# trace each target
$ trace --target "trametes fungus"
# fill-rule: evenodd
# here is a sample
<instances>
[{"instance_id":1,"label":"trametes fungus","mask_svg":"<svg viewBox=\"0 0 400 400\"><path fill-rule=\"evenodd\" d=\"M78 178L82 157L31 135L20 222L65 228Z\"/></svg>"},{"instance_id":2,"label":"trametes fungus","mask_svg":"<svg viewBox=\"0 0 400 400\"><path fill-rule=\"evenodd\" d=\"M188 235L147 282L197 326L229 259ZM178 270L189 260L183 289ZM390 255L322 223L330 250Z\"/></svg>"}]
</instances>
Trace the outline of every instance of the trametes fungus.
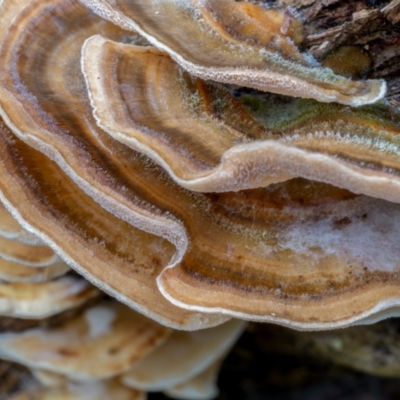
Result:
<instances>
[{"instance_id":1,"label":"trametes fungus","mask_svg":"<svg viewBox=\"0 0 400 400\"><path fill-rule=\"evenodd\" d=\"M48 247L38 238L29 232L23 229L4 207L0 203L0 280L6 282L33 282L44 282L65 274L70 270L70 267L62 260Z\"/></svg>"},{"instance_id":2,"label":"trametes fungus","mask_svg":"<svg viewBox=\"0 0 400 400\"><path fill-rule=\"evenodd\" d=\"M164 392L167 396L176 399L206 400L215 398L219 393L216 383L222 360L214 363L203 372L187 381L167 389Z\"/></svg>"},{"instance_id":3,"label":"trametes fungus","mask_svg":"<svg viewBox=\"0 0 400 400\"><path fill-rule=\"evenodd\" d=\"M70 270L69 266L65 262L61 261L42 267L32 267L16 262L5 260L0 257L0 280L7 282L41 282L49 280L65 274Z\"/></svg>"},{"instance_id":4,"label":"trametes fungus","mask_svg":"<svg viewBox=\"0 0 400 400\"><path fill-rule=\"evenodd\" d=\"M161 169L143 157L132 152L131 164L136 163L134 171L143 195L148 191L154 203L178 217L187 228L185 242L190 241L190 247L177 250L182 256L179 260L166 241L134 228L104 210L63 176L56 165L15 138L9 138L14 146L0 145L3 194L8 192L7 200L15 202L24 220L31 223L42 237L53 244L78 270L100 281L101 286L129 304L168 325L194 329L193 321L205 325L219 320L205 314L196 316L195 311L213 312L257 320L274 321L301 328L331 328L348 324L398 304L398 251L394 239L398 233L398 205L381 200L356 195L328 185L299 180L290 181L264 189L216 195L194 194L176 186ZM156 286L157 275L158 286L167 298L181 307L194 310L194 314L176 309L166 300L152 302L151 298L163 299ZM36 164L46 166L46 179L31 166ZM130 258L132 241L138 246L134 248L134 259ZM31 186L27 185L26 169L30 171ZM36 197L29 187L34 187L40 198ZM158 269L151 267L156 256ZM113 265L113 273L109 275L109 265ZM0 139L4 143L8 136L3 135ZM46 208L42 204L42 198L46 199ZM129 293L128 301L123 295Z\"/></svg>"},{"instance_id":5,"label":"trametes fungus","mask_svg":"<svg viewBox=\"0 0 400 400\"><path fill-rule=\"evenodd\" d=\"M0 235L0 315L19 318L38 319L46 318L70 309L77 308L91 299L99 296L100 291L83 278L72 276L62 276L70 271L69 266L56 255L52 250L33 235L22 228L2 206L1 210L2 222L2 229ZM27 241L31 244L23 243Z\"/></svg>"},{"instance_id":6,"label":"trametes fungus","mask_svg":"<svg viewBox=\"0 0 400 400\"><path fill-rule=\"evenodd\" d=\"M38 237L34 235L22 228L22 227L0 202L0 236L13 240L16 240L23 243L35 245L36 244L44 244Z\"/></svg>"},{"instance_id":7,"label":"trametes fungus","mask_svg":"<svg viewBox=\"0 0 400 400\"><path fill-rule=\"evenodd\" d=\"M337 102L354 106L372 103L385 96L386 86L383 81L362 81L354 82L334 73L328 68L322 68L313 59L300 53L293 42L300 39L300 24L293 16L274 10L266 10L257 5L246 3L236 3L230 0L150 0L133 2L125 0L81 0L104 18L109 19L123 28L140 33L153 45L166 52L178 63L190 73L205 79L245 86L265 91L298 97L311 98L325 102Z\"/></svg>"},{"instance_id":8,"label":"trametes fungus","mask_svg":"<svg viewBox=\"0 0 400 400\"><path fill-rule=\"evenodd\" d=\"M167 341L146 358L134 365L130 371L123 375L122 380L127 386L147 391L162 391L188 381L202 373L228 352L242 332L245 326L244 321L232 320L217 327L193 332L174 331ZM171 359L175 360L171 366Z\"/></svg>"},{"instance_id":9,"label":"trametes fungus","mask_svg":"<svg viewBox=\"0 0 400 400\"><path fill-rule=\"evenodd\" d=\"M0 315L6 315L21 318L46 318L85 303L90 299L99 295L99 291L88 282L82 278L68 276L46 282L24 283L0 283Z\"/></svg>"},{"instance_id":10,"label":"trametes fungus","mask_svg":"<svg viewBox=\"0 0 400 400\"><path fill-rule=\"evenodd\" d=\"M19 333L8 333L0 334L0 354L1 358L17 361L33 368L39 368L52 371L66 376L73 380L81 382L114 377L128 370L137 361L166 339L171 330L116 302L100 303L85 310L81 315L54 328L36 328Z\"/></svg>"},{"instance_id":11,"label":"trametes fungus","mask_svg":"<svg viewBox=\"0 0 400 400\"><path fill-rule=\"evenodd\" d=\"M20 394L20 399L49 398L91 398L99 393L113 399L143 398L142 390L162 390L172 397L211 398L216 394L214 383L219 363L245 326L242 321L229 318L273 322L299 329L329 329L378 320L400 312L400 252L396 240L400 233L399 112L383 103L365 106L385 96L384 81L352 81L334 74L297 49L302 38L301 23L289 13L226 0L99 1L95 0L3 0L0 4L0 198L6 208L0 210L0 278L10 283L0 284L0 312L16 317L43 318L81 305L84 309L54 326L42 326L20 332L0 333L0 357L26 364L46 388ZM254 94L236 100L223 88L202 78L337 104L322 105L314 100L287 101L281 108ZM131 307L110 300L97 305L84 305L100 292L81 278L62 275L69 271L64 262L111 296ZM162 367L178 349L185 355L174 368ZM140 40L137 32L158 48L133 46ZM29 274L23 267L48 272ZM174 329L199 332L170 332Z\"/></svg>"},{"instance_id":12,"label":"trametes fungus","mask_svg":"<svg viewBox=\"0 0 400 400\"><path fill-rule=\"evenodd\" d=\"M242 104L221 87L192 77L181 69L167 54L150 47L137 47L111 41L98 36L87 40L83 48L82 64L96 118L100 126L116 139L136 150L144 153L161 165L178 184L192 190L221 192L260 187L299 176L329 183L360 193L400 202L400 181L397 172L400 167L400 150L398 136L400 132L399 113L392 107L380 105L353 109L339 105L322 105L315 102L305 101L288 104L279 112L273 102L249 96L246 101L251 107ZM253 109L269 110L270 116L259 123L254 120ZM113 74L106 74L112 68Z\"/></svg>"},{"instance_id":13,"label":"trametes fungus","mask_svg":"<svg viewBox=\"0 0 400 400\"><path fill-rule=\"evenodd\" d=\"M116 379L112 380L102 381L96 381L88 383L69 383L62 387L50 388L30 388L23 392L14 396L9 400L97 400L101 399L118 400L145 400L146 396L145 393L128 388L124 386Z\"/></svg>"},{"instance_id":14,"label":"trametes fungus","mask_svg":"<svg viewBox=\"0 0 400 400\"><path fill-rule=\"evenodd\" d=\"M245 327L245 322L238 320L232 320L217 327L189 333L173 332L171 339L169 329L135 312L123 305L114 301L107 301L88 308L80 315L55 327L36 328L17 333L0 333L0 357L22 363L32 369L34 374L43 385L52 388L42 393L54 393L68 389L74 383L89 384L102 379L106 385L108 380L125 373L119 380L128 388L154 390L174 388L177 384L190 385L190 381L198 376L198 385L205 380L204 386L208 380L201 376L213 374L207 371L216 361L225 356ZM172 361L164 359L165 355L174 357L174 365L171 371L162 371L162 366ZM152 380L146 384L135 381L138 367L141 372L142 379ZM147 364L154 366L154 371L146 369ZM154 365L154 360L160 360L160 365Z\"/></svg>"}]
</instances>

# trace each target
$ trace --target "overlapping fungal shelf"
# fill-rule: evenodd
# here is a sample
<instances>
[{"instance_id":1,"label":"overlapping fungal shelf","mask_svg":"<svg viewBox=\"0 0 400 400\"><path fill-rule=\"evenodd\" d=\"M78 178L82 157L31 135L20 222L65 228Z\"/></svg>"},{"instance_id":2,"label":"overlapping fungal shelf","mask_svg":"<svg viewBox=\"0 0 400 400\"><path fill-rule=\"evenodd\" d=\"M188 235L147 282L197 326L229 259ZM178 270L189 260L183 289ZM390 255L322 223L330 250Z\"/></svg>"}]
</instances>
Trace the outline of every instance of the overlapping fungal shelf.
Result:
<instances>
[{"instance_id":1,"label":"overlapping fungal shelf","mask_svg":"<svg viewBox=\"0 0 400 400\"><path fill-rule=\"evenodd\" d=\"M135 47L96 36L86 40L82 53L82 68L87 82L95 117L98 124L114 138L135 150L147 155L163 167L179 185L199 192L225 192L266 186L298 176L343 187L355 192L399 202L399 144L399 111L389 106L368 106L352 108L336 104L325 105L312 101L296 101L279 111L272 101L251 98L242 104L223 88L213 83L194 78L180 68L166 53L150 47ZM255 121L257 108L275 115ZM110 75L105 72L112 68L115 74Z\"/></svg>"},{"instance_id":2,"label":"overlapping fungal shelf","mask_svg":"<svg viewBox=\"0 0 400 400\"><path fill-rule=\"evenodd\" d=\"M146 400L146 395L142 392L133 390L125 387L116 379L112 380L98 381L87 383L69 383L62 387L46 387L31 389L13 396L10 400L96 400L100 398L119 400Z\"/></svg>"},{"instance_id":3,"label":"overlapping fungal shelf","mask_svg":"<svg viewBox=\"0 0 400 400\"><path fill-rule=\"evenodd\" d=\"M70 271L70 267L56 255L52 249L44 244L30 233L24 230L5 208L2 208L2 229L0 233L0 315L28 319L41 319L50 317L62 312L78 307L90 300L99 296L100 291L83 278L75 276L64 276Z\"/></svg>"},{"instance_id":4,"label":"overlapping fungal shelf","mask_svg":"<svg viewBox=\"0 0 400 400\"><path fill-rule=\"evenodd\" d=\"M172 58L190 73L205 79L244 86L266 91L297 97L314 98L323 102L337 102L354 106L372 103L382 98L387 90L384 81L364 81L354 82L332 73L330 69L320 67L312 58L300 53L294 43L301 38L301 24L295 19L284 13L273 10L265 10L257 5L240 3L236 4L230 0L195 0L173 1L143 0L132 2L125 0L83 0L82 2L90 7L101 16L128 30L132 30L142 35L153 45L168 53Z\"/></svg>"},{"instance_id":5,"label":"overlapping fungal shelf","mask_svg":"<svg viewBox=\"0 0 400 400\"><path fill-rule=\"evenodd\" d=\"M286 12L225 0L92 1L88 0L3 0L0 4L0 198L4 205L0 210L0 314L14 317L42 319L67 310L82 308L55 326L41 326L18 333L0 333L0 357L27 365L45 387L21 393L17 399L91 398L100 392L114 399L142 399L145 391L163 390L172 397L212 398L216 394L215 379L221 361L244 328L244 320L273 322L297 329L330 329L371 322L397 314L400 306L400 249L397 242L400 232L400 111L381 100L385 94L384 81L353 81L335 74L296 48L302 39L301 22ZM274 98L249 94L238 100L220 82L301 98L275 104ZM163 367L178 350L185 355L175 369ZM101 293L94 285L116 299L92 304ZM142 35L152 46L136 46ZM70 274L71 268L88 280Z\"/></svg>"}]
</instances>

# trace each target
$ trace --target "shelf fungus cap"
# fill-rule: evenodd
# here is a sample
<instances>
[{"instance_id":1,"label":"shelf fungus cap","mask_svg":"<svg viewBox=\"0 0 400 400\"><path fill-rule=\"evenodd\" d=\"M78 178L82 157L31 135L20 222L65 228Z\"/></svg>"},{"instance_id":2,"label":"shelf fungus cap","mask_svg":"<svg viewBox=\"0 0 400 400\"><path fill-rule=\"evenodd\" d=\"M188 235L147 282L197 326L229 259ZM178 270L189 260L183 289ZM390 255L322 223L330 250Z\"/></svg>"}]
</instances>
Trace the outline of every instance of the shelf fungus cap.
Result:
<instances>
[{"instance_id":1,"label":"shelf fungus cap","mask_svg":"<svg viewBox=\"0 0 400 400\"><path fill-rule=\"evenodd\" d=\"M237 320L231 320L217 327L191 332L174 331L168 339L163 344L147 357L135 364L131 370L122 376L122 382L129 387L136 388L147 391L161 391L185 382L201 373L217 360L227 353L234 344L245 328L247 324L243 321ZM170 364L173 359L174 363Z\"/></svg>"},{"instance_id":2,"label":"shelf fungus cap","mask_svg":"<svg viewBox=\"0 0 400 400\"><path fill-rule=\"evenodd\" d=\"M1 237L0 238L0 258L10 261L16 262L31 267L45 267L61 261L57 254L48 246L44 245L32 245Z\"/></svg>"},{"instance_id":3,"label":"shelf fungus cap","mask_svg":"<svg viewBox=\"0 0 400 400\"><path fill-rule=\"evenodd\" d=\"M112 296L145 314L169 326L182 329L198 329L216 325L228 318L183 311L166 301L157 290L155 277L174 255L174 246L182 253L187 246L185 228L166 208L158 208L151 199L152 183L137 177L138 161L143 174L143 162L137 160L140 156L113 139L98 127L93 117L83 75L80 70L81 46L87 38L99 32L114 40L130 41L134 35L101 18L80 3L63 0L39 1L9 0L0 4L2 19L0 26L1 56L3 61L0 65L0 106L3 156L7 153L10 157L2 159L3 171L1 197L21 225L34 233L51 246L75 269ZM37 165L42 165L42 171L38 171ZM46 170L46 178L41 172ZM57 166L48 159L56 161Z\"/></svg>"},{"instance_id":4,"label":"shelf fungus cap","mask_svg":"<svg viewBox=\"0 0 400 400\"><path fill-rule=\"evenodd\" d=\"M43 282L48 281L66 274L66 273L70 271L70 267L64 262L60 260L47 266L37 267L27 266L23 264L7 260L0 258L0 280L6 282Z\"/></svg>"},{"instance_id":5,"label":"shelf fungus cap","mask_svg":"<svg viewBox=\"0 0 400 400\"><path fill-rule=\"evenodd\" d=\"M153 350L165 340L170 333L170 330L116 302L105 302L89 308L80 315L74 319L52 328L37 328L14 334L0 334L0 357L18 362L32 368L37 368L50 371L64 375L72 380L81 382L114 377L130 369L132 365Z\"/></svg>"},{"instance_id":6,"label":"shelf fungus cap","mask_svg":"<svg viewBox=\"0 0 400 400\"><path fill-rule=\"evenodd\" d=\"M195 376L189 380L180 384L164 390L164 394L171 398L176 399L206 400L211 400L217 397L219 392L217 384L218 375L222 361L217 361L210 366L200 374Z\"/></svg>"},{"instance_id":7,"label":"shelf fungus cap","mask_svg":"<svg viewBox=\"0 0 400 400\"><path fill-rule=\"evenodd\" d=\"M163 170L144 155L123 146L98 127L92 115L86 85L80 70L81 48L86 39L100 31L112 40L129 40L129 34L95 15L80 3L63 0L37 1L11 0L2 3L0 86L0 111L4 121L0 121L0 198L22 226L52 246L72 267L113 296L163 324L190 330L217 325L232 317L279 323L301 329L324 329L344 326L378 317L399 306L400 256L396 240L399 235L399 205L363 196L336 187L305 180L295 180L252 191L207 194L190 192L175 183ZM189 1L125 2L115 0L114 6L141 13L140 23L162 32L159 37L178 42L182 53L199 51L189 41L217 26L218 43L225 43L228 33L215 22L209 8L213 4L216 14L228 4L234 8L236 3L204 1L194 2L201 25L186 16L194 11ZM305 164L318 172L338 157L326 157L321 150L304 151L310 143L284 144L271 140L274 132L266 132L249 115L234 133L229 127L214 136L219 143L218 151L209 153L207 147L192 158L192 164L218 165L224 152L238 141L242 144L248 139L243 133L249 120L254 126L251 149L260 147L260 137L277 150L284 148L293 151L280 154L294 172L309 155L314 162ZM10 345L23 337L2 336L0 341L7 344L0 352L36 368L50 369L81 379L113 376L132 366L125 358L122 367L98 372L78 368L83 357L93 360L93 354L81 356L79 344L90 348L101 341L83 339L71 345L76 359L62 347L72 365L69 369L56 338L63 334L40 330L23 333L35 344L50 336L55 342L50 364L36 363L36 353L31 353L20 344L15 348ZM267 60L281 60L280 50L260 51L264 37L259 38L249 22L246 32L254 36L250 47L244 38L244 53ZM374 151L381 143L371 140L367 146L383 181L395 181ZM248 58L228 40L227 57L219 57L207 50L213 60L230 60L230 55ZM278 36L279 48L302 65L302 56L291 52L295 47ZM246 188L246 171L238 167L229 179L240 178L242 186L233 184L230 190ZM279 163L274 180L284 180L294 176ZM123 337L134 329L122 321L113 331ZM180 75L198 90L216 90L186 76ZM89 329L83 318L76 328L66 325L76 336ZM188 25L192 34L175 36L174 29ZM238 6L232 16L250 12L253 6ZM156 54L169 60L160 50L144 49L143 54ZM172 22L167 18L175 18L176 7L182 11L183 19ZM347 81L352 89L373 83ZM361 181L367 189L378 174ZM389 147L390 160L395 160L396 148ZM355 96L349 104L360 105L360 97ZM305 178L318 180L319 176L310 174ZM313 131L310 138L325 136ZM209 117L195 116L201 123ZM111 361L98 367L115 366ZM98 65L88 59L85 66ZM170 55L178 61L177 53L170 51ZM207 22L205 32L198 27ZM283 74L285 82L294 78ZM200 105L207 110L207 100ZM335 170L336 178L343 165ZM349 173L343 180L353 179ZM128 27L133 24L124 17Z\"/></svg>"},{"instance_id":8,"label":"shelf fungus cap","mask_svg":"<svg viewBox=\"0 0 400 400\"><path fill-rule=\"evenodd\" d=\"M398 236L400 208L398 204L355 194L329 185L300 179L248 191L206 194L190 192L179 187L156 165L144 157L134 157L141 193L176 217L187 229L185 242L191 245L182 248L174 259L174 248L161 239L139 230L108 213L76 187L57 167L44 156L4 131L0 138L0 187L2 195L19 211L22 219L35 226L39 236L53 243L60 252L72 260L71 264L88 277L95 277L100 286L119 298L129 295L131 303L142 312L147 312L161 322L191 330L224 322L220 316L274 322L300 329L325 329L347 326L375 316L384 319L388 310L399 306L399 250L395 240ZM47 176L43 177L34 165L41 165ZM137 245L132 256L132 241ZM31 172L27 183L26 170Z\"/></svg>"},{"instance_id":9,"label":"shelf fungus cap","mask_svg":"<svg viewBox=\"0 0 400 400\"><path fill-rule=\"evenodd\" d=\"M32 374L38 382L42 385L46 387L52 387L54 388L59 387L59 388L64 386L69 382L67 377L63 375L46 370L35 368L34 368L30 370Z\"/></svg>"},{"instance_id":10,"label":"shelf fungus cap","mask_svg":"<svg viewBox=\"0 0 400 400\"><path fill-rule=\"evenodd\" d=\"M24 283L12 283L0 282L0 315L3 315L17 318L40 319L49 317L59 313L79 306L91 299L100 295L100 291L85 280L77 277L67 276L46 282Z\"/></svg>"},{"instance_id":11,"label":"shelf fungus cap","mask_svg":"<svg viewBox=\"0 0 400 400\"><path fill-rule=\"evenodd\" d=\"M76 383L68 382L65 386L53 388L49 387L41 388L30 388L10 398L10 400L100 400L146 400L146 394L126 387L119 383L117 379L111 379L113 380L91 382L87 383Z\"/></svg>"},{"instance_id":12,"label":"shelf fungus cap","mask_svg":"<svg viewBox=\"0 0 400 400\"><path fill-rule=\"evenodd\" d=\"M36 245L44 244L39 238L26 230L21 226L11 214L4 206L0 201L0 236L13 240L19 241L27 244Z\"/></svg>"},{"instance_id":13,"label":"shelf fungus cap","mask_svg":"<svg viewBox=\"0 0 400 400\"><path fill-rule=\"evenodd\" d=\"M93 118L83 76L80 70L81 47L87 38L99 32L113 40L127 42L134 40L136 36L101 18L80 3L63 0L52 0L47 2L23 0L10 0L0 5L1 22L0 31L1 45L0 52L3 61L0 66L0 112L4 121L16 136L57 163L66 174L86 193L104 208L122 220L176 243L180 241L183 229L180 225L164 212L140 198L135 178L131 152L99 128Z\"/></svg>"},{"instance_id":14,"label":"shelf fungus cap","mask_svg":"<svg viewBox=\"0 0 400 400\"><path fill-rule=\"evenodd\" d=\"M180 68L167 54L152 47L141 47L117 43L97 35L87 40L82 48L82 67L97 123L115 139L153 159L180 185L190 190L205 192L235 191L265 186L299 176L332 184L352 191L400 202L400 180L397 172L400 168L400 149L398 139L400 131L400 113L388 105L380 104L354 108L337 104L323 104L310 100L296 100L283 102L274 95L267 99L249 95L237 100L220 86L191 76ZM112 68L113 74L107 73Z\"/></svg>"},{"instance_id":15,"label":"shelf fungus cap","mask_svg":"<svg viewBox=\"0 0 400 400\"><path fill-rule=\"evenodd\" d=\"M166 52L188 72L204 79L244 86L294 97L313 98L322 102L337 102L354 106L372 103L382 98L386 92L386 85L384 81L375 80L363 81L352 81L335 74L328 68L321 67L310 57L299 52L294 43L299 40L299 22L288 14L247 3L243 4L228 0L150 0L132 3L126 0L109 1L105 0L80 0L104 18L112 21L125 29L135 30L142 35L153 45Z\"/></svg>"},{"instance_id":16,"label":"shelf fungus cap","mask_svg":"<svg viewBox=\"0 0 400 400\"><path fill-rule=\"evenodd\" d=\"M50 247L46 246L37 236L25 230L12 216L4 206L0 202L0 280L5 282L18 283L26 283L43 282L48 281L66 274L71 268L55 254Z\"/></svg>"},{"instance_id":17,"label":"shelf fungus cap","mask_svg":"<svg viewBox=\"0 0 400 400\"><path fill-rule=\"evenodd\" d=\"M188 311L178 308L165 299L158 290L155 278L169 262L174 259L175 247L166 240L139 229L106 210L78 187L56 164L44 155L15 137L6 126L0 123L0 167L2 179L0 181L0 197L18 218L20 223L48 243L75 269L91 282L119 300L165 325L181 329L193 330L218 325L230 317ZM151 199L154 188L154 179L158 180L159 172L144 168L148 161L127 149L134 165L133 173L146 174L150 172L152 176L138 180L138 191ZM187 246L183 225L169 214L168 218L172 221L171 230L179 226L181 238L181 254ZM158 218L157 212L153 217Z\"/></svg>"},{"instance_id":18,"label":"shelf fungus cap","mask_svg":"<svg viewBox=\"0 0 400 400\"><path fill-rule=\"evenodd\" d=\"M83 75L80 70L81 46L87 38L99 32L114 40L130 41L132 34L99 17L80 3L63 0L39 1L9 0L0 4L1 23L0 30L2 62L0 66L0 129L1 199L19 223L51 246L70 265L86 278L112 296L165 325L180 329L194 330L217 325L230 318L224 316L185 311L171 304L158 291L155 278L169 262L176 262L188 245L184 225L163 205L157 207L153 200L153 183L143 175L150 171L145 166L147 160L114 140L97 126L93 117Z\"/></svg>"},{"instance_id":19,"label":"shelf fungus cap","mask_svg":"<svg viewBox=\"0 0 400 400\"><path fill-rule=\"evenodd\" d=\"M395 239L398 235L400 205L365 196L361 196L329 185L299 179L295 179L266 188L232 193L207 195L211 201L200 206L204 212L199 215L194 211L186 221L196 235L191 236L192 246L179 265L166 267L157 279L161 293L175 305L191 310L219 313L238 318L276 323L299 329L332 329L391 315L400 302L398 291L400 272L398 248ZM201 228L194 228L195 220L207 225L206 237L201 234Z\"/></svg>"}]
</instances>

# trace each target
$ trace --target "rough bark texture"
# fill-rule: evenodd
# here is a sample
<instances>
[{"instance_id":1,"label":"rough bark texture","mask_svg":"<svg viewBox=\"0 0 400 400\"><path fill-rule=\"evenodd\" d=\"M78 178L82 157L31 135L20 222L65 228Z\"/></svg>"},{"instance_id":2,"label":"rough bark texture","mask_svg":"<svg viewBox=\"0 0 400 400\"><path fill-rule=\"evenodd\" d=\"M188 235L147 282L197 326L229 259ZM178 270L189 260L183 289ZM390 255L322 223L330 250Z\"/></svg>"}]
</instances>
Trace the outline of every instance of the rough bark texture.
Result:
<instances>
[{"instance_id":1,"label":"rough bark texture","mask_svg":"<svg viewBox=\"0 0 400 400\"><path fill-rule=\"evenodd\" d=\"M394 104L400 106L400 0L301 0L277 0L275 1L258 1L259 4L270 5L288 9L295 15L299 17L304 21L305 33L305 39L302 46L304 50L313 55L318 61L323 62L325 58L343 46L356 46L370 58L370 65L364 77L369 78L382 78L388 81L388 100Z\"/></svg>"}]
</instances>

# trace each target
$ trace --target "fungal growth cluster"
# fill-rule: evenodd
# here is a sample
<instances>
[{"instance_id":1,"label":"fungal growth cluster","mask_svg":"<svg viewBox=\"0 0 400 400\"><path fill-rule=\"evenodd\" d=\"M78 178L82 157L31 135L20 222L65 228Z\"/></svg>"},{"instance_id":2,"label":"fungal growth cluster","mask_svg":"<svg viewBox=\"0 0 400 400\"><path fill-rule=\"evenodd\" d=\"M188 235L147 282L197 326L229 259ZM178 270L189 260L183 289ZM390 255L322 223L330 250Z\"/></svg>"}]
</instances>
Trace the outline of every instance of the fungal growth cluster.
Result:
<instances>
[{"instance_id":1,"label":"fungal growth cluster","mask_svg":"<svg viewBox=\"0 0 400 400\"><path fill-rule=\"evenodd\" d=\"M98 399L99 392L111 399L143 399L146 391L160 390L175 398L213 398L219 364L244 328L244 320L272 322L298 329L329 329L376 321L398 313L400 305L400 249L396 240L400 233L400 112L383 100L387 86L380 80L354 81L334 73L297 49L302 39L302 22L286 12L228 0L1 0L0 9L0 197L5 206L0 211L0 313L17 318L43 319L68 310L61 322L0 334L0 357L28 366L44 386L18 395L15 399ZM274 96L251 94L236 99L225 83L293 97L280 105ZM182 361L171 367L171 354L182 353ZM117 300L99 300L101 290Z\"/></svg>"}]
</instances>

